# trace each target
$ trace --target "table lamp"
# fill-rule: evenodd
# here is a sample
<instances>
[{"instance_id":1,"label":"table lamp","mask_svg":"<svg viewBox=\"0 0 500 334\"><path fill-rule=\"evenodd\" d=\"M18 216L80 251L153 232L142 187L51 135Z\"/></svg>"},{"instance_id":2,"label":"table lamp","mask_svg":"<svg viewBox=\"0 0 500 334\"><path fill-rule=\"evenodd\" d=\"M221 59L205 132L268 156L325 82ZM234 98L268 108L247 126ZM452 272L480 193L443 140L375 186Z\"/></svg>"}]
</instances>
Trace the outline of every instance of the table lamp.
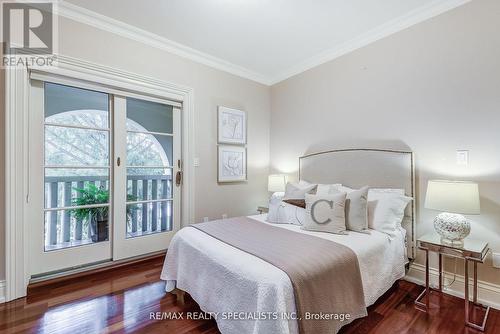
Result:
<instances>
[{"instance_id":1,"label":"table lamp","mask_svg":"<svg viewBox=\"0 0 500 334\"><path fill-rule=\"evenodd\" d=\"M425 208L435 210L444 211L434 218L434 227L436 231L441 237L442 242L456 246L463 246L463 239L469 235L471 227L469 221L463 214L471 215L480 213L480 206L478 184L473 182L461 181L429 180L428 183L425 201Z\"/></svg>"}]
</instances>

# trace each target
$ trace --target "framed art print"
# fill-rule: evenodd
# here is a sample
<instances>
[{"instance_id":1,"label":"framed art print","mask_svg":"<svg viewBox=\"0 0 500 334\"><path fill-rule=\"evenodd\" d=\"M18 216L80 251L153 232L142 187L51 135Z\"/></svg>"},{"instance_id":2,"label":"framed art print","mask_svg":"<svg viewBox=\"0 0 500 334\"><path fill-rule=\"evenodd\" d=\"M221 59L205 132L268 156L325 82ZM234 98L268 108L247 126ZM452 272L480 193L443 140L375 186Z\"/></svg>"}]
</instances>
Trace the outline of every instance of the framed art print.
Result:
<instances>
[{"instance_id":1,"label":"framed art print","mask_svg":"<svg viewBox=\"0 0 500 334\"><path fill-rule=\"evenodd\" d=\"M218 145L218 182L238 182L247 180L246 152L246 148L244 147L229 145Z\"/></svg>"},{"instance_id":2,"label":"framed art print","mask_svg":"<svg viewBox=\"0 0 500 334\"><path fill-rule=\"evenodd\" d=\"M231 144L239 144L243 145L246 144L246 113L243 111L220 106L218 108L218 143Z\"/></svg>"}]
</instances>

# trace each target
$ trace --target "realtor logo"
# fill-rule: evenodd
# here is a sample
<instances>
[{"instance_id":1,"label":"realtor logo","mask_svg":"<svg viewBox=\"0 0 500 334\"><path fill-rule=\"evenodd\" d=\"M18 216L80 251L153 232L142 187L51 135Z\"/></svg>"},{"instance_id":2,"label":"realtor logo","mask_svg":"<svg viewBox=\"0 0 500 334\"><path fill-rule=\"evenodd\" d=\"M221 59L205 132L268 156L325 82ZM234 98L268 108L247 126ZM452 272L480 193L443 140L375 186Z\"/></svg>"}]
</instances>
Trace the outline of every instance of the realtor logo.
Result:
<instances>
[{"instance_id":1,"label":"realtor logo","mask_svg":"<svg viewBox=\"0 0 500 334\"><path fill-rule=\"evenodd\" d=\"M55 51L55 24L54 9L55 3L46 1L42 2L35 1L26 2L3 2L1 15L2 21L2 41L4 45L3 51L4 55L3 66L11 66L17 64L22 60L22 64L43 66L47 64L48 57L52 57ZM25 57L28 55L34 55L31 57Z\"/></svg>"},{"instance_id":2,"label":"realtor logo","mask_svg":"<svg viewBox=\"0 0 500 334\"><path fill-rule=\"evenodd\" d=\"M3 42L5 42L4 54L13 54L20 52L32 54L53 54L53 3L39 3L35 2L25 3L18 3L8 2L2 4L2 14Z\"/></svg>"}]
</instances>

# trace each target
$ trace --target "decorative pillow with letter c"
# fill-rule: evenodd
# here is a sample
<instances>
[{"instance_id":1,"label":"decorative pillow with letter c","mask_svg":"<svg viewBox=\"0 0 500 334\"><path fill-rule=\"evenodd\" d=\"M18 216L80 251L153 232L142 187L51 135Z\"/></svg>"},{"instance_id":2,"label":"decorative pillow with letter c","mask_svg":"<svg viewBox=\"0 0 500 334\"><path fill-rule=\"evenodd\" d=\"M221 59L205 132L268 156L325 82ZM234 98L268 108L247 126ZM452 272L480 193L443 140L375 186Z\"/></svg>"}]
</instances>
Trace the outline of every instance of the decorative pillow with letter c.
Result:
<instances>
[{"instance_id":1,"label":"decorative pillow with letter c","mask_svg":"<svg viewBox=\"0 0 500 334\"><path fill-rule=\"evenodd\" d=\"M325 194L321 195L305 194L306 210L305 220L302 226L304 230L324 232L339 234L346 234L345 209L346 193L338 193L329 195Z\"/></svg>"}]
</instances>

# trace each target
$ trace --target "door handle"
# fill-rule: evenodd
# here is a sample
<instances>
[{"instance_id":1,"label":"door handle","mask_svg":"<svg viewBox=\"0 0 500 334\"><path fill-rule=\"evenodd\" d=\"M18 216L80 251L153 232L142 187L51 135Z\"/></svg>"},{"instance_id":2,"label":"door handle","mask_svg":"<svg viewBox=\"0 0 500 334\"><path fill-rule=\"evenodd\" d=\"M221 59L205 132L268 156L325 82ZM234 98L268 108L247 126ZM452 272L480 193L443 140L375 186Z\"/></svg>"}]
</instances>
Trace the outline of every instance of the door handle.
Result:
<instances>
[{"instance_id":1,"label":"door handle","mask_svg":"<svg viewBox=\"0 0 500 334\"><path fill-rule=\"evenodd\" d=\"M182 183L182 171L177 171L175 181L176 186L178 186L179 187Z\"/></svg>"}]
</instances>

